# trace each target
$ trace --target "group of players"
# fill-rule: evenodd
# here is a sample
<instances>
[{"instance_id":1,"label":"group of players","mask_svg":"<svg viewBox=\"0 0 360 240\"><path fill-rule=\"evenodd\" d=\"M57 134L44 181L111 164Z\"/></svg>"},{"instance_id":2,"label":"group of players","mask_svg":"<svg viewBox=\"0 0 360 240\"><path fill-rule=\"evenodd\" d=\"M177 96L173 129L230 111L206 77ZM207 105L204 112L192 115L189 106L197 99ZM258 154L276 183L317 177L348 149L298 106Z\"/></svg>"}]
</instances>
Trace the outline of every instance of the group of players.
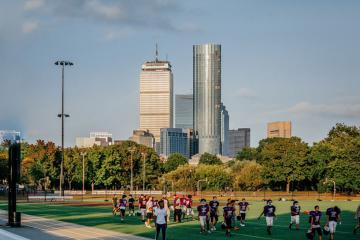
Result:
<instances>
[{"instance_id":1,"label":"group of players","mask_svg":"<svg viewBox=\"0 0 360 240\"><path fill-rule=\"evenodd\" d=\"M191 195L181 197L175 194L171 205L166 195L158 200L153 198L152 196L140 195L137 202L139 211L135 212L136 201L130 194L128 200L125 194L119 200L114 194L113 201L113 215L120 211L121 221L125 219L125 211L127 205L129 210L128 216L141 215L142 220L147 228L151 228L151 223L154 219L158 238L161 229L163 239L165 239L167 222L170 222L170 212L173 211L173 222L178 223L184 220L195 220L193 208L193 200ZM200 226L200 233L212 233L216 228L221 212L224 220L221 224L221 228L225 229L225 236L231 236L231 230L237 230L241 227L245 226L246 215L250 205L244 198L240 201L228 199L226 204L220 212L220 204L215 195L209 203L205 199L201 199L200 204L196 207ZM326 223L322 225L321 221L323 214L320 210L319 206L315 206L313 211L305 211L302 213L309 216L309 228L306 234L308 239L313 239L317 233L319 240L322 240L323 234L330 235L330 239L333 240L336 230L337 225L341 223L341 211L339 207L333 206L327 209L325 213ZM272 200L267 200L265 205L258 219L265 217L267 226L266 231L271 236L274 221L276 218L276 207L272 204ZM290 219L289 230L295 225L296 230L300 230L300 221L301 207L298 201L294 201L290 208ZM354 229L354 235L360 227L360 204L356 212L357 224ZM238 212L236 212L236 205L238 205ZM161 211L161 218L158 217ZM236 223L239 222L238 227Z\"/></svg>"}]
</instances>

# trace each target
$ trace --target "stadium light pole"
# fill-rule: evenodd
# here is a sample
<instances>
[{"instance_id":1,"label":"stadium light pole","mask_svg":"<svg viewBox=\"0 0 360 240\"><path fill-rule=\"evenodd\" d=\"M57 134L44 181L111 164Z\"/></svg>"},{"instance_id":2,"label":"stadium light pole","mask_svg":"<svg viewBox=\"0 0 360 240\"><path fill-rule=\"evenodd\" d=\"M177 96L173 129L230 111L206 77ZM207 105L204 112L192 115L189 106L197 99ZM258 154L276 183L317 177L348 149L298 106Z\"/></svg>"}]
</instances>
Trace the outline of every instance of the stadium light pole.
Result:
<instances>
[{"instance_id":1,"label":"stadium light pole","mask_svg":"<svg viewBox=\"0 0 360 240\"><path fill-rule=\"evenodd\" d=\"M65 66L72 66L73 64L72 62L68 61L57 61L54 63L57 67L58 66L60 65L62 70L62 85L61 83L62 89L62 109L61 114L56 115L60 118L61 118L61 153L62 151L61 157L60 176L60 182L59 186L60 194L63 198L64 194L64 190L63 186L64 180L64 172L63 168L64 162L64 118L70 117L70 115L64 113L64 70Z\"/></svg>"},{"instance_id":2,"label":"stadium light pole","mask_svg":"<svg viewBox=\"0 0 360 240\"><path fill-rule=\"evenodd\" d=\"M133 153L135 152L135 148L131 147L132 148L128 148L128 150L130 153L131 168L131 172L130 187L130 191L133 191Z\"/></svg>"},{"instance_id":3,"label":"stadium light pole","mask_svg":"<svg viewBox=\"0 0 360 240\"><path fill-rule=\"evenodd\" d=\"M143 152L141 153L143 157L143 191L145 191L145 186L146 170L146 156L147 156L146 152Z\"/></svg>"},{"instance_id":4,"label":"stadium light pole","mask_svg":"<svg viewBox=\"0 0 360 240\"><path fill-rule=\"evenodd\" d=\"M323 182L323 184L327 184L328 182L332 182L333 184L333 202L335 200L336 196L336 182L333 180L329 179L325 178L327 179Z\"/></svg>"},{"instance_id":5,"label":"stadium light pole","mask_svg":"<svg viewBox=\"0 0 360 240\"><path fill-rule=\"evenodd\" d=\"M85 152L81 152L82 160L82 196L84 195L85 191L85 157L87 153Z\"/></svg>"}]
</instances>

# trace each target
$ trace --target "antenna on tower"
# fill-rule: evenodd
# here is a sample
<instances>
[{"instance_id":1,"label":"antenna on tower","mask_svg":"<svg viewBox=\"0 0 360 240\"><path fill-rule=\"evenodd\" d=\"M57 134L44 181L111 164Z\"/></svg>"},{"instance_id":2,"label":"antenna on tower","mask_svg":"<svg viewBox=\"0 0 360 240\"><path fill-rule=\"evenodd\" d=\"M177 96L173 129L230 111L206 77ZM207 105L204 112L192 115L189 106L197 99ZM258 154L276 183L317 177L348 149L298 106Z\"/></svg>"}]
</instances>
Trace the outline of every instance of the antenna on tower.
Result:
<instances>
[{"instance_id":1,"label":"antenna on tower","mask_svg":"<svg viewBox=\"0 0 360 240\"><path fill-rule=\"evenodd\" d=\"M158 45L156 42L156 51L155 55L156 53L156 57L155 61L158 62Z\"/></svg>"},{"instance_id":2,"label":"antenna on tower","mask_svg":"<svg viewBox=\"0 0 360 240\"><path fill-rule=\"evenodd\" d=\"M168 61L168 54L166 54L166 61Z\"/></svg>"}]
</instances>

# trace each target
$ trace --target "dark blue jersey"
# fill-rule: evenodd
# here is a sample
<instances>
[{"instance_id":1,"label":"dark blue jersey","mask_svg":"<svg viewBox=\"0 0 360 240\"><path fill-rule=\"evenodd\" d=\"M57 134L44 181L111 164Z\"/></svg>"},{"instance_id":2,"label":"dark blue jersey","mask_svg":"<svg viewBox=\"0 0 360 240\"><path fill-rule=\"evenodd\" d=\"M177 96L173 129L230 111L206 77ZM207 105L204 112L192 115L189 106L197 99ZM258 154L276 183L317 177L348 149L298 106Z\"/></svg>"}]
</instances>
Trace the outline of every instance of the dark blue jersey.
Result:
<instances>
[{"instance_id":1,"label":"dark blue jersey","mask_svg":"<svg viewBox=\"0 0 360 240\"><path fill-rule=\"evenodd\" d=\"M339 216L341 212L339 208L336 209L332 208L328 208L326 212L326 214L329 218L329 221L335 221L337 222L339 218Z\"/></svg>"},{"instance_id":2,"label":"dark blue jersey","mask_svg":"<svg viewBox=\"0 0 360 240\"><path fill-rule=\"evenodd\" d=\"M293 205L292 207L291 205L291 216L301 215L300 214L301 208L302 207L298 206Z\"/></svg>"},{"instance_id":3,"label":"dark blue jersey","mask_svg":"<svg viewBox=\"0 0 360 240\"><path fill-rule=\"evenodd\" d=\"M320 221L322 214L322 212L320 211L311 211L309 215L310 215L310 220L311 218L312 225L320 225Z\"/></svg>"},{"instance_id":4,"label":"dark blue jersey","mask_svg":"<svg viewBox=\"0 0 360 240\"><path fill-rule=\"evenodd\" d=\"M240 212L246 212L247 208L249 204L248 202L241 202L237 205L239 205Z\"/></svg>"},{"instance_id":5,"label":"dark blue jersey","mask_svg":"<svg viewBox=\"0 0 360 240\"><path fill-rule=\"evenodd\" d=\"M264 208L263 213L265 217L274 217L275 215L276 207L272 205L268 205L264 206Z\"/></svg>"},{"instance_id":6,"label":"dark blue jersey","mask_svg":"<svg viewBox=\"0 0 360 240\"><path fill-rule=\"evenodd\" d=\"M225 219L229 219L233 217L235 210L235 208L231 206L227 206L223 208L224 213L224 217Z\"/></svg>"},{"instance_id":7,"label":"dark blue jersey","mask_svg":"<svg viewBox=\"0 0 360 240\"><path fill-rule=\"evenodd\" d=\"M209 211L209 209L210 209L208 204L204 204L206 205L199 205L197 208L199 217L200 216L207 216L207 215Z\"/></svg>"},{"instance_id":8,"label":"dark blue jersey","mask_svg":"<svg viewBox=\"0 0 360 240\"><path fill-rule=\"evenodd\" d=\"M214 213L215 212L216 212L219 206L219 202L216 200L211 200L209 203L210 211Z\"/></svg>"}]
</instances>

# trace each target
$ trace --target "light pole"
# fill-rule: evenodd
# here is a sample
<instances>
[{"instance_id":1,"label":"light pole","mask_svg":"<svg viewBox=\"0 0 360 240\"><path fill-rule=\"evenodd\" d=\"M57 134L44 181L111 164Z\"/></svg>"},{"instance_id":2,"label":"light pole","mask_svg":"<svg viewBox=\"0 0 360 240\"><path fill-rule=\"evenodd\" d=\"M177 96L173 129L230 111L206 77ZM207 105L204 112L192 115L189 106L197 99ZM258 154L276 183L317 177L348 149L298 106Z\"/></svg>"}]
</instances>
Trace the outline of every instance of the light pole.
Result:
<instances>
[{"instance_id":1,"label":"light pole","mask_svg":"<svg viewBox=\"0 0 360 240\"><path fill-rule=\"evenodd\" d=\"M333 184L333 202L335 200L336 196L336 182L333 180L329 179L325 178L327 179L323 182L323 184L327 184L328 182L332 182Z\"/></svg>"},{"instance_id":2,"label":"light pole","mask_svg":"<svg viewBox=\"0 0 360 240\"><path fill-rule=\"evenodd\" d=\"M199 192L200 190L200 195L201 197L201 193L200 184L202 182L206 182L207 184L208 181L206 177L205 179L199 180L197 182L197 191Z\"/></svg>"},{"instance_id":3,"label":"light pole","mask_svg":"<svg viewBox=\"0 0 360 240\"><path fill-rule=\"evenodd\" d=\"M129 148L128 149L128 150L130 153L131 169L131 175L130 190L132 193L133 189L133 153L135 152L135 148L133 147Z\"/></svg>"},{"instance_id":4,"label":"light pole","mask_svg":"<svg viewBox=\"0 0 360 240\"><path fill-rule=\"evenodd\" d=\"M72 66L73 64L72 62L68 61L57 61L56 60L55 65L60 65L62 69L62 109L61 114L56 115L60 118L61 118L61 140L62 148L61 146L62 152L61 157L60 176L60 187L59 185L60 195L63 196L64 196L64 190L63 186L64 178L63 172L64 158L64 118L66 117L70 117L70 115L64 113L64 70L65 66Z\"/></svg>"},{"instance_id":5,"label":"light pole","mask_svg":"<svg viewBox=\"0 0 360 240\"><path fill-rule=\"evenodd\" d=\"M85 158L86 152L82 152L81 154L82 158L82 195L84 195L85 191Z\"/></svg>"},{"instance_id":6,"label":"light pole","mask_svg":"<svg viewBox=\"0 0 360 240\"><path fill-rule=\"evenodd\" d=\"M141 153L143 157L143 191L145 191L145 186L146 170L146 156L147 156L146 152L143 152Z\"/></svg>"}]
</instances>

